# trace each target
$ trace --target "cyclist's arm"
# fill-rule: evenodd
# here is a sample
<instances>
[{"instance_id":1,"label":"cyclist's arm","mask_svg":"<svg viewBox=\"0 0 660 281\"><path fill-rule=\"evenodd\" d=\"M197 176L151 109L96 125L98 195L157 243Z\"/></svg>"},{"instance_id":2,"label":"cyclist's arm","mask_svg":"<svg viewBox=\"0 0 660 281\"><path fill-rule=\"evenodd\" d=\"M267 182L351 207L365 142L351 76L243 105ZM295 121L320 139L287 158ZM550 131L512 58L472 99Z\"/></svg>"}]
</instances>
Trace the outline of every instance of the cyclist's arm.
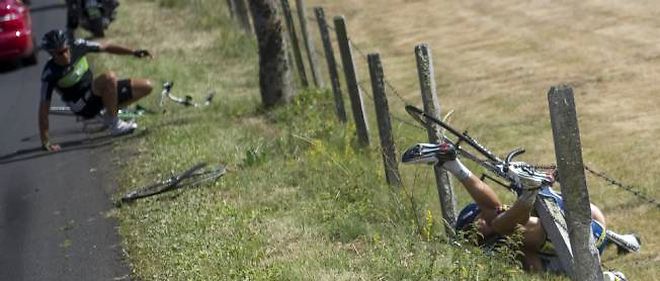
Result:
<instances>
[{"instance_id":1,"label":"cyclist's arm","mask_svg":"<svg viewBox=\"0 0 660 281\"><path fill-rule=\"evenodd\" d=\"M45 144L49 143L49 136L48 132L49 128L49 124L48 113L50 105L50 101L46 101L42 100L40 102L38 113L38 121L40 137L42 145Z\"/></svg>"},{"instance_id":2,"label":"cyclist's arm","mask_svg":"<svg viewBox=\"0 0 660 281\"><path fill-rule=\"evenodd\" d=\"M40 103L38 111L38 119L39 131L41 143L43 148L50 151L56 151L61 150L59 146L55 144L51 144L50 142L48 130L49 130L49 115L48 115L50 106L53 87L49 82L42 81Z\"/></svg>"},{"instance_id":3,"label":"cyclist's arm","mask_svg":"<svg viewBox=\"0 0 660 281\"><path fill-rule=\"evenodd\" d=\"M151 55L145 50L138 49L134 49L123 46L110 43L100 43L99 46L99 50L100 52L104 52L112 54L123 55L132 55L138 57L151 57Z\"/></svg>"}]
</instances>

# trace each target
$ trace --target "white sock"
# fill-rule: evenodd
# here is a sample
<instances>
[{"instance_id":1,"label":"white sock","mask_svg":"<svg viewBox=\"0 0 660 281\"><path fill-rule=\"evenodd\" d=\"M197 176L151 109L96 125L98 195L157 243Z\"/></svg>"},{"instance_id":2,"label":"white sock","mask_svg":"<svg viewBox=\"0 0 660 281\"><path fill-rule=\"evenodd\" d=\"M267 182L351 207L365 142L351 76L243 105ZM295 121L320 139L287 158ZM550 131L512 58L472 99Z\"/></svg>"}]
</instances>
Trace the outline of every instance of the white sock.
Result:
<instances>
[{"instance_id":1,"label":"white sock","mask_svg":"<svg viewBox=\"0 0 660 281\"><path fill-rule=\"evenodd\" d=\"M458 180L462 182L468 178L472 175L471 171L466 167L457 159L455 160L448 161L442 164L443 168L445 169L455 176Z\"/></svg>"}]
</instances>

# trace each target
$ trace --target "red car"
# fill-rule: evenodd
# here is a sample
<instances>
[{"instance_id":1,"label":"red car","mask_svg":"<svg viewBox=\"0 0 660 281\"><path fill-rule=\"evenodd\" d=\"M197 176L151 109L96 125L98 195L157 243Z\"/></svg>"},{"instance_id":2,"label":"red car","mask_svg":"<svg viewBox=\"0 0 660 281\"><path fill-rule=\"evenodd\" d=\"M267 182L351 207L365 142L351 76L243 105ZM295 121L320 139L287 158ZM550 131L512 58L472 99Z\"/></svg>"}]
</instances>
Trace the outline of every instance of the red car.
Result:
<instances>
[{"instance_id":1,"label":"red car","mask_svg":"<svg viewBox=\"0 0 660 281\"><path fill-rule=\"evenodd\" d=\"M37 49L32 32L32 23L28 7L20 0L0 0L0 61L21 61L25 64L32 65L37 63Z\"/></svg>"}]
</instances>

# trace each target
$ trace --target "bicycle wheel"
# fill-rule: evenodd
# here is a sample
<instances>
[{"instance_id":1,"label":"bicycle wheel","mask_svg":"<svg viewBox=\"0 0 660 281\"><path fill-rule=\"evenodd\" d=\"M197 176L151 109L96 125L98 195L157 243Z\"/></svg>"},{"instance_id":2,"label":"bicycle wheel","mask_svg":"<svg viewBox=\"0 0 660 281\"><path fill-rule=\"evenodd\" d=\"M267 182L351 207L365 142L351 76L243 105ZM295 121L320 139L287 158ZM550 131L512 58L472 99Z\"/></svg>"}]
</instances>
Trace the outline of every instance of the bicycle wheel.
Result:
<instances>
[{"instance_id":1,"label":"bicycle wheel","mask_svg":"<svg viewBox=\"0 0 660 281\"><path fill-rule=\"evenodd\" d=\"M219 165L214 165L210 167L206 167L203 169L198 170L191 174L185 177L181 178L178 184L181 187L191 187L199 185L205 182L212 182L216 180L220 177L225 174L226 170L225 166L218 164Z\"/></svg>"},{"instance_id":2,"label":"bicycle wheel","mask_svg":"<svg viewBox=\"0 0 660 281\"><path fill-rule=\"evenodd\" d=\"M207 168L207 163L200 163L179 175L143 188L133 191L127 193L121 198L122 202L130 202L135 200L186 187L191 187L206 182L214 181L225 174L226 170L225 166L217 164Z\"/></svg>"},{"instance_id":3,"label":"bicycle wheel","mask_svg":"<svg viewBox=\"0 0 660 281\"><path fill-rule=\"evenodd\" d=\"M181 181L185 179L189 179L193 175L204 167L207 163L199 163L181 174L151 185L129 192L123 195L121 199L122 202L129 202L133 201L137 199L143 198L155 195L172 190L177 189Z\"/></svg>"}]
</instances>

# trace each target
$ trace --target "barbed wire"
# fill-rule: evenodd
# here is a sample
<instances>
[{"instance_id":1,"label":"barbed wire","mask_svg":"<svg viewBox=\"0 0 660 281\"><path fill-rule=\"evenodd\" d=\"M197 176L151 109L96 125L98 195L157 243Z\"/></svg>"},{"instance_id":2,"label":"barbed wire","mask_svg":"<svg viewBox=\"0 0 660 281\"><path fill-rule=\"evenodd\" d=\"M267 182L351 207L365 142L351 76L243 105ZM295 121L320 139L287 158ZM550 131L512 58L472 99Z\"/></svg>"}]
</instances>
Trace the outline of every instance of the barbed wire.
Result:
<instances>
[{"instance_id":1,"label":"barbed wire","mask_svg":"<svg viewBox=\"0 0 660 281\"><path fill-rule=\"evenodd\" d=\"M625 184L604 173L605 172L599 172L590 167L591 166L584 165L584 169L591 174L600 179L603 180L609 184L616 186L630 193L636 197L640 200L660 208L660 202L656 199L638 190L641 188L626 184ZM530 165L536 169L550 170L557 169L557 164L545 164L543 165Z\"/></svg>"},{"instance_id":2,"label":"barbed wire","mask_svg":"<svg viewBox=\"0 0 660 281\"><path fill-rule=\"evenodd\" d=\"M640 199L645 201L650 204L654 205L660 209L660 203L656 199L649 196L638 190L635 189L639 189L633 186L625 184L612 178L604 173L596 171L590 167L585 165L585 169L596 177L600 178L610 184L616 186L625 190L631 193Z\"/></svg>"},{"instance_id":3,"label":"barbed wire","mask_svg":"<svg viewBox=\"0 0 660 281\"><path fill-rule=\"evenodd\" d=\"M416 123L408 121L401 117L399 117L391 111L390 112L390 117L395 120L405 125L419 129L425 130L426 129ZM366 92L363 85L361 85L367 81L360 81L362 82L358 82L358 86L362 92ZM371 96L369 95L364 95L373 102L375 102Z\"/></svg>"},{"instance_id":4,"label":"barbed wire","mask_svg":"<svg viewBox=\"0 0 660 281\"><path fill-rule=\"evenodd\" d=\"M394 87L390 81L384 78L383 80L386 86L391 90L394 95L406 105L408 105L413 104L409 102L399 94L399 91ZM356 45L349 39L349 44L362 56L366 59L368 58L368 57L364 51Z\"/></svg>"}]
</instances>

